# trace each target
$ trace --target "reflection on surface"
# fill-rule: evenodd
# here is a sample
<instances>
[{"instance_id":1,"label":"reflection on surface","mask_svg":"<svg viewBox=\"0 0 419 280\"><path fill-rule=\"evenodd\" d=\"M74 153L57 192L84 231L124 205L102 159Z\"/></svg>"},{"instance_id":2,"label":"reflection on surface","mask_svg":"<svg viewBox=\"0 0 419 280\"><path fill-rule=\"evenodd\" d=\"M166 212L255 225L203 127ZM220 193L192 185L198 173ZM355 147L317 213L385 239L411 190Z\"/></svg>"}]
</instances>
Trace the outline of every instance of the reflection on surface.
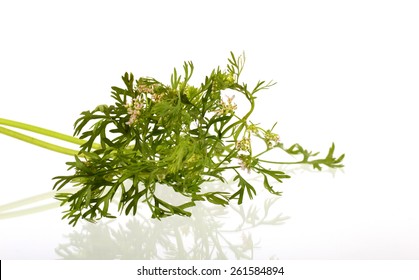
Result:
<instances>
[{"instance_id":1,"label":"reflection on surface","mask_svg":"<svg viewBox=\"0 0 419 280\"><path fill-rule=\"evenodd\" d=\"M64 227L52 220L57 231L60 241L55 239L56 234L50 234L46 239L51 237L52 246L55 250L55 257L66 259L251 259L258 258L264 253L263 259L273 258L265 252L275 254L272 249L275 244L263 244L263 237L267 234L274 237L279 229L277 226L283 223L285 218L279 214L279 198L267 192L263 193L263 179L255 173L255 178L251 179L258 188L258 195L251 201L247 201L241 206L237 206L235 201L225 207L215 206L206 202L200 203L191 209L192 216L188 218L176 216L160 220L152 220L148 211L142 212L146 207L140 208L142 215L130 216L119 215L117 219L103 221L96 224L81 222L74 228L66 225L64 220ZM58 208L58 204L53 198L56 192L48 192L9 203L0 206L0 220L5 219L12 220L19 217L42 212L54 208ZM283 166L283 170L287 173L293 175L313 170L308 168L289 166ZM234 191L235 185L211 183L211 187L217 190L227 190ZM176 204L177 199L173 194L162 189L163 193L158 194L163 198ZM36 223L45 216L35 215L32 220ZM327 171L333 174L333 170L325 169ZM16 228L22 228L16 222ZM279 183L277 189L282 190ZM63 231L71 233L63 235ZM75 191L72 189L63 191Z\"/></svg>"},{"instance_id":2,"label":"reflection on surface","mask_svg":"<svg viewBox=\"0 0 419 280\"><path fill-rule=\"evenodd\" d=\"M52 209L58 207L60 203L56 201L48 203L44 203L40 205L32 206L39 202L47 200L51 200L56 192L50 191L51 192L44 193L26 198L22 199L6 204L0 205L0 220L14 218L37 213Z\"/></svg>"},{"instance_id":3,"label":"reflection on surface","mask_svg":"<svg viewBox=\"0 0 419 280\"><path fill-rule=\"evenodd\" d=\"M273 211L279 199L270 195L270 198L258 203L258 207L253 203L246 206L230 206L226 207L212 206L205 204L199 204L192 210L193 214L190 218L176 216L160 220L153 220L146 216L137 215L128 219L125 223L118 223L116 219L108 223L102 222L97 224L85 223L80 230L75 231L66 236L66 241L56 248L56 252L62 259L254 259L254 250L259 242L254 240L254 232L259 229L282 224L285 218Z\"/></svg>"}]
</instances>

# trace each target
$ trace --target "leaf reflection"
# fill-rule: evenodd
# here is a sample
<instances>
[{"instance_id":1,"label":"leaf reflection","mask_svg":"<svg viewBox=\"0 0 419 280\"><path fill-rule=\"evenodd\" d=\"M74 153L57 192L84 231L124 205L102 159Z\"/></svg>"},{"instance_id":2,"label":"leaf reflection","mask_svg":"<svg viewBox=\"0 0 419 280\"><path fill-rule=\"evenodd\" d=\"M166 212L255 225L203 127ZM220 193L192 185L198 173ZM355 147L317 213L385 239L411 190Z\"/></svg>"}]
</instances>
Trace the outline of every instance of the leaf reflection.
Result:
<instances>
[{"instance_id":1,"label":"leaf reflection","mask_svg":"<svg viewBox=\"0 0 419 280\"><path fill-rule=\"evenodd\" d=\"M198 204L195 208L192 217L188 218L175 216L162 220L151 220L146 216L138 215L131 217L123 224L114 220L106 223L102 222L97 224L83 223L81 230L75 231L66 236L67 242L60 244L56 249L56 253L63 259L178 259L186 260L207 259L253 259L255 250L261 241L255 241L254 234L255 229L264 226L276 226L282 224L286 218L277 213L274 209L279 199L270 197L262 203L249 203L242 206L230 207L208 206L204 204Z\"/></svg>"}]
</instances>

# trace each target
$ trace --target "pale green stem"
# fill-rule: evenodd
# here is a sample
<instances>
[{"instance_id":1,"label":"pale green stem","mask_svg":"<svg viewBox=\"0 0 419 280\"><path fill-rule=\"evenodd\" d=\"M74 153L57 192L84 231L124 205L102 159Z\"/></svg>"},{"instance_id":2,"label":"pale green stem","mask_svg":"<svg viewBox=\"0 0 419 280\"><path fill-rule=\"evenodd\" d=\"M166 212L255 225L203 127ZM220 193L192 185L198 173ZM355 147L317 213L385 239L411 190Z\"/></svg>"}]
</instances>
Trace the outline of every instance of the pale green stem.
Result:
<instances>
[{"instance_id":1,"label":"pale green stem","mask_svg":"<svg viewBox=\"0 0 419 280\"><path fill-rule=\"evenodd\" d=\"M66 148L53 144L40 140L12 130L5 128L0 126L0 133L4 134L9 136L26 142L37 146L51 150L57 152L68 155L73 155L71 156L77 155L78 151Z\"/></svg>"},{"instance_id":2,"label":"pale green stem","mask_svg":"<svg viewBox=\"0 0 419 280\"><path fill-rule=\"evenodd\" d=\"M9 129L5 128L1 126L2 125L8 126L25 130L50 137L61 140L71 143L81 145L87 141L81 139L57 132L39 127L15 121L6 119L0 118L0 133L2 133L9 136L44 148L61 153L69 155L74 155L78 153L76 150L66 148L43 141ZM93 144L93 148L98 149L102 147L98 144Z\"/></svg>"},{"instance_id":3,"label":"pale green stem","mask_svg":"<svg viewBox=\"0 0 419 280\"><path fill-rule=\"evenodd\" d=\"M302 164L309 163L311 162L305 161L289 162L279 162L273 161L263 160L259 159L259 161L266 163L277 164L281 165L294 164Z\"/></svg>"},{"instance_id":4,"label":"pale green stem","mask_svg":"<svg viewBox=\"0 0 419 280\"><path fill-rule=\"evenodd\" d=\"M0 125L4 125L21 129L37 133L43 135L62 140L68 142L81 145L85 143L85 141L75 137L60 133L50 130L27 124L11 120L0 118Z\"/></svg>"}]
</instances>

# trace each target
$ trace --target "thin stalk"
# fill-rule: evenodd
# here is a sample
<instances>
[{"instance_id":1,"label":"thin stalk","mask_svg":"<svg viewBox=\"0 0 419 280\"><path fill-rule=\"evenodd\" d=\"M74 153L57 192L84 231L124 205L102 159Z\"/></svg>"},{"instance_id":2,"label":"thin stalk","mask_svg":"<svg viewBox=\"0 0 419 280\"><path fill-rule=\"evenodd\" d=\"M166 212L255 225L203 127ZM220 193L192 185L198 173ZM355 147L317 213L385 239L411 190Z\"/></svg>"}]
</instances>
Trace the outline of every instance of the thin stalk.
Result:
<instances>
[{"instance_id":1,"label":"thin stalk","mask_svg":"<svg viewBox=\"0 0 419 280\"><path fill-rule=\"evenodd\" d=\"M235 165L237 166L222 167L217 169L218 171L222 171L230 169L238 169L242 167L239 165Z\"/></svg>"},{"instance_id":2,"label":"thin stalk","mask_svg":"<svg viewBox=\"0 0 419 280\"><path fill-rule=\"evenodd\" d=\"M1 133L6 135L20 140L40 147L54 151L60 153L73 156L78 154L78 151L60 146L43 141L36 138L32 137L26 135L6 128L0 126L0 133Z\"/></svg>"},{"instance_id":3,"label":"thin stalk","mask_svg":"<svg viewBox=\"0 0 419 280\"><path fill-rule=\"evenodd\" d=\"M248 100L250 104L251 108L249 110L246 115L241 118L238 118L239 120L235 122L226 128L221 134L222 135L223 135L232 128L236 126L241 122L247 123L246 122L249 117L253 112L255 107L255 103L251 93L246 90L248 89L244 89L245 91L245 96Z\"/></svg>"},{"instance_id":4,"label":"thin stalk","mask_svg":"<svg viewBox=\"0 0 419 280\"><path fill-rule=\"evenodd\" d=\"M75 144L81 145L85 143L86 141L78 138L57 132L43 128L32 125L2 118L0 118L0 133L4 134L17 139L24 141L28 143L48 149L57 152L68 155L76 155L78 151L60 146L44 141L4 127L2 126L8 126L32 132L46 136L64 141ZM93 143L92 147L96 149L101 148L100 144Z\"/></svg>"},{"instance_id":5,"label":"thin stalk","mask_svg":"<svg viewBox=\"0 0 419 280\"><path fill-rule=\"evenodd\" d=\"M259 161L267 163L276 164L300 164L311 163L306 161L288 162L279 162L264 160L259 159Z\"/></svg>"},{"instance_id":6,"label":"thin stalk","mask_svg":"<svg viewBox=\"0 0 419 280\"><path fill-rule=\"evenodd\" d=\"M261 152L253 157L257 158L271 150L273 149L266 149L265 151Z\"/></svg>"},{"instance_id":7,"label":"thin stalk","mask_svg":"<svg viewBox=\"0 0 419 280\"><path fill-rule=\"evenodd\" d=\"M85 143L86 142L82 140L75 137L70 136L63 134L50 130L27 124L11 120L0 118L0 125L4 125L21 129L37 133L43 135L62 140L68 142L81 145Z\"/></svg>"}]
</instances>

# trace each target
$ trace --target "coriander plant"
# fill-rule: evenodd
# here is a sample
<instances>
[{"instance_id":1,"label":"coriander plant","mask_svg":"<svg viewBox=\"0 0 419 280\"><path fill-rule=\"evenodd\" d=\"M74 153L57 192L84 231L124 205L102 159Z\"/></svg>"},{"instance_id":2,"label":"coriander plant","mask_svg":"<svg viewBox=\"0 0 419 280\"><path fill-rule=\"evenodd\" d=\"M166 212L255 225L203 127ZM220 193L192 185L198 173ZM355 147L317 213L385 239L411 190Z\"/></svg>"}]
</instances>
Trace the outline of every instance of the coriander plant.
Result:
<instances>
[{"instance_id":1,"label":"coriander plant","mask_svg":"<svg viewBox=\"0 0 419 280\"><path fill-rule=\"evenodd\" d=\"M284 164L308 164L321 171L323 165L332 168L341 168L344 155L334 158L334 143L325 158L314 158L319 154L308 151L297 143L285 148L272 127L267 129L251 122L250 118L255 107L255 100L260 91L270 88L274 83L259 81L253 89L239 80L245 61L244 56L236 57L232 52L226 69L215 68L198 87L189 84L194 68L192 62L184 62L182 76L175 68L171 78L171 83L166 85L153 78L143 77L136 80L132 74L125 73L123 77L124 88L112 87L112 97L116 103L109 105L100 105L90 111L84 111L74 125L74 137L34 126L0 118L0 132L48 149L73 156L73 160L66 163L73 174L54 177L55 183L53 188L58 191L69 184L77 188L72 192L57 192L56 197L64 205L68 206L63 218L68 218L70 224L75 225L81 218L93 222L103 217L115 218L111 208L112 201L116 201L118 213L135 214L140 203L148 205L153 217L159 219L173 215L190 216L189 208L194 206L197 201L203 201L224 206L234 199L240 205L247 195L251 200L256 193L256 189L246 177L247 172L257 174L263 177L263 187L275 195L281 195L279 191L274 190L273 183L291 177L275 167ZM38 133L80 145L80 149L76 151L39 140L9 129L3 126L10 126ZM234 192L222 189L209 191L202 187L204 183L216 181L225 182L227 172L233 175ZM287 162L267 160L264 156L279 150L301 158L293 162ZM163 188L165 192L174 192L183 196L184 202L176 205L170 201L166 201L158 195L157 188ZM245 114L238 115L234 97L240 95L248 101L249 109ZM261 141L265 147L256 153L254 141ZM225 95L225 91L235 94Z\"/></svg>"}]
</instances>

